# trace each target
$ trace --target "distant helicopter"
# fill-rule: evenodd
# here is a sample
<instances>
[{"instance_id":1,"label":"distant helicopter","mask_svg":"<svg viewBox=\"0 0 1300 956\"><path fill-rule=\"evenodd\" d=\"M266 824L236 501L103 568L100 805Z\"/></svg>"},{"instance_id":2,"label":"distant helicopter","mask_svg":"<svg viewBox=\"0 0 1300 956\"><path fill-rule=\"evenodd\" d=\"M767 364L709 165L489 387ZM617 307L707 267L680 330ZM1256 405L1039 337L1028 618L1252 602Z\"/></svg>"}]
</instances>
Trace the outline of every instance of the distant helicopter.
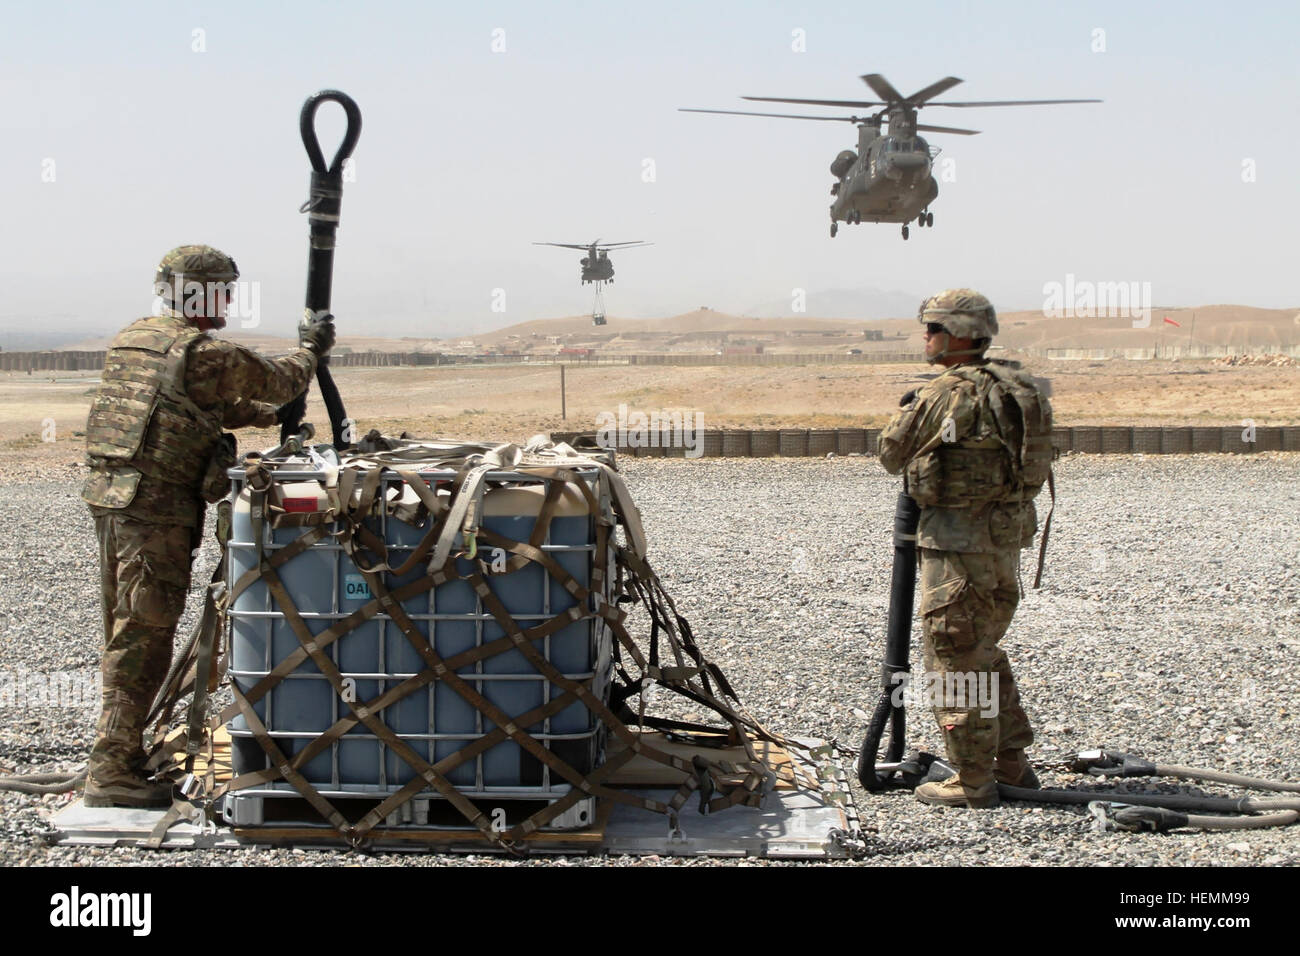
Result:
<instances>
[{"instance_id":1,"label":"distant helicopter","mask_svg":"<svg viewBox=\"0 0 1300 956\"><path fill-rule=\"evenodd\" d=\"M604 283L612 283L614 276L612 261L608 258L608 250L616 248L624 249L652 245L641 240L613 243L601 243L599 238L590 244L571 244L538 242L533 244L583 250L588 253L581 261L581 278L583 284L594 283L596 290L592 310L592 320L594 325L600 326L607 325L602 288Z\"/></svg>"},{"instance_id":2,"label":"distant helicopter","mask_svg":"<svg viewBox=\"0 0 1300 956\"><path fill-rule=\"evenodd\" d=\"M683 109L679 111L855 123L858 128L858 151L842 150L829 168L838 181L831 185L831 238L837 235L839 223L883 222L902 223L902 239L910 237L908 223L914 219L919 227L933 227L934 215L928 208L938 195L938 184L931 174L932 162L940 150L916 134L920 131L972 135L980 131L918 124L916 112L925 105L964 108L975 107L1041 105L1103 102L1097 99L1067 99L1000 101L929 102L933 97L964 81L955 77L945 77L906 98L879 73L860 77L882 99L878 101L856 101L742 96L745 100L845 107L884 107L871 116L822 116L700 109ZM888 122L888 132L881 133L882 122Z\"/></svg>"},{"instance_id":3,"label":"distant helicopter","mask_svg":"<svg viewBox=\"0 0 1300 956\"><path fill-rule=\"evenodd\" d=\"M631 248L652 245L641 240L613 243L602 243L598 240L587 244L572 244L537 242L532 244L584 250L588 253L581 261L582 270L581 275L582 283L597 282L613 282L614 272L612 262L608 256L608 250L615 248Z\"/></svg>"}]
</instances>

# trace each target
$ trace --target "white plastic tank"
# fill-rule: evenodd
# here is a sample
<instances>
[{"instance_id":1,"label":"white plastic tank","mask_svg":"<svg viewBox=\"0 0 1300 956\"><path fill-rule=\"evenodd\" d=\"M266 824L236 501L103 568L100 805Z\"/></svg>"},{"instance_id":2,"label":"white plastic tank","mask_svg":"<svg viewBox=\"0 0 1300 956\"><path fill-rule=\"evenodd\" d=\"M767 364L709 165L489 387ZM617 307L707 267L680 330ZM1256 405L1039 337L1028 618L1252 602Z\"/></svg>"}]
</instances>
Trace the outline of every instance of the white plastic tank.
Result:
<instances>
[{"instance_id":1,"label":"white plastic tank","mask_svg":"<svg viewBox=\"0 0 1300 956\"><path fill-rule=\"evenodd\" d=\"M318 635L374 601L368 582L337 541L338 523L326 535L277 569L285 588L310 632ZM453 687L435 679L379 712L378 717L431 765L446 759L495 726ZM356 702L371 701L427 668L421 656L388 613L376 613L323 650L340 670ZM292 756L350 712L347 704L308 656L253 707L282 752ZM390 793L415 777L417 772L360 722L298 770L325 795ZM235 598L229 612L232 678L245 694L301 644L264 582L259 579ZM445 660L506 636L466 581L453 580L401 601L419 635ZM569 785L509 738L450 771L449 780L466 795L549 799L568 791ZM488 586L520 629L531 628L573 607L577 600L541 565L530 561L514 572L502 573L511 554L480 542L479 553ZM540 707L563 692L536 670L519 649L511 648L455 670L472 688L513 718ZM588 615L533 643L539 652L568 679L587 682L597 696L607 700L611 669L611 634L603 621ZM583 493L566 483L554 506L542 549L584 589L592 585L597 525ZM513 541L529 541L551 480L501 472L487 476L490 486L483 499L481 528ZM389 567L399 567L430 531L431 519L397 473L386 471L381 484L382 507L363 523L386 547ZM279 528L263 522L262 547L267 560L309 531L326 501L321 474L280 469L268 498L283 510ZM587 706L577 702L524 729L576 770L587 773L603 760L603 730ZM249 496L241 472L231 471L236 484L227 576L231 585L258 563ZM236 775L270 765L242 716L229 724ZM445 501L454 473L446 470L421 470L420 475ZM406 575L382 574L390 591L428 576L422 560ZM608 517L608 498L595 468L581 474ZM293 792L290 784L276 780L256 793ZM477 565L463 557L454 559L461 574L469 574ZM602 576L607 590L613 574Z\"/></svg>"}]
</instances>

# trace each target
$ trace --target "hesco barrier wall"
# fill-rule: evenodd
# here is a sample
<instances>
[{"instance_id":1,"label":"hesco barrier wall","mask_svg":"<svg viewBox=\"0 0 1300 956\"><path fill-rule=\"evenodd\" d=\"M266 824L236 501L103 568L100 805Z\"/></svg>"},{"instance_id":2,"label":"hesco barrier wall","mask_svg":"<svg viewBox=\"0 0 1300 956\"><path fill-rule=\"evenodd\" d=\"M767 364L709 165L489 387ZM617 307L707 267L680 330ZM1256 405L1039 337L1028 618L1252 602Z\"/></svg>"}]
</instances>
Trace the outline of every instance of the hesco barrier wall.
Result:
<instances>
[{"instance_id":1,"label":"hesco barrier wall","mask_svg":"<svg viewBox=\"0 0 1300 956\"><path fill-rule=\"evenodd\" d=\"M871 364L922 364L921 352L864 348L858 355L841 351L810 353L769 352L753 354L603 352L597 349L591 354L477 354L426 352L350 351L344 348L331 353L331 364L337 367L379 367L528 364L543 365L738 366L858 365ZM1300 357L1300 346L1274 346L1255 348L1225 346L1185 348L1141 349L1015 349L1011 352L1056 360L1087 359L1194 359L1244 355L1249 356L1278 355ZM54 351L0 352L0 371L95 370L103 368L104 351Z\"/></svg>"},{"instance_id":2,"label":"hesco barrier wall","mask_svg":"<svg viewBox=\"0 0 1300 956\"><path fill-rule=\"evenodd\" d=\"M0 371L66 371L99 370L103 369L106 351L82 351L52 350L33 352L0 352Z\"/></svg>"},{"instance_id":3,"label":"hesco barrier wall","mask_svg":"<svg viewBox=\"0 0 1300 956\"><path fill-rule=\"evenodd\" d=\"M1300 451L1300 426L1246 426L1178 427L1077 426L1054 428L1052 442L1061 453L1124 454L1250 453L1265 451ZM829 429L705 430L695 435L690 447L681 444L647 447L631 443L617 447L618 454L634 457L822 457L857 453L876 456L880 429ZM579 439L596 442L596 431L579 432L551 432L552 441L572 443Z\"/></svg>"}]
</instances>

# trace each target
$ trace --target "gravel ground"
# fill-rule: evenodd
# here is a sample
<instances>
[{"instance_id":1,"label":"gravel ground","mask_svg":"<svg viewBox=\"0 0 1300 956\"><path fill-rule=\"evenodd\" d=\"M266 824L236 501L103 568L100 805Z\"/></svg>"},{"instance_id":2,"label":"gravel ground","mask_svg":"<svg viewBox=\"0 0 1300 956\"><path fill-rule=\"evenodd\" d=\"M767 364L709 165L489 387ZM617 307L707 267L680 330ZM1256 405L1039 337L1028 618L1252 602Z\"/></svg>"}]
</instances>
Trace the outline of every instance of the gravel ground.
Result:
<instances>
[{"instance_id":1,"label":"gravel ground","mask_svg":"<svg viewBox=\"0 0 1300 956\"><path fill-rule=\"evenodd\" d=\"M1057 464L1058 502L1043 588L1026 594L1006 643L1038 740L1031 752L1046 787L1087 784L1060 764L1076 750L1102 746L1175 763L1275 778L1300 779L1300 664L1300 455L1268 452L1253 456L1066 457ZM749 711L778 732L859 744L875 693L886 611L895 480L868 458L827 460L630 460L623 467L646 522L653 563L708 653L728 674ZM929 808L902 792L873 796L854 793L872 853L862 864L1298 865L1296 827L1244 833L1096 834L1085 810L1009 804L983 813ZM8 479L0 513L6 532L0 553L0 671L80 671L89 676L98 665L98 568L91 522L77 496L77 468L53 463ZM0 791L0 864L247 865L301 864L538 865L537 861L435 855L359 856L329 851L215 851L154 854L138 850L47 847L39 837L66 796L31 797ZM94 708L0 707L0 773L54 771L78 767L92 743ZM764 861L596 859L549 858L544 864L780 865ZM943 752L929 715L915 713L908 728L911 746ZM217 555L208 543L195 578L205 579ZM1206 785L1205 794L1234 795L1241 792ZM1023 557L1026 587L1032 576L1030 556Z\"/></svg>"}]
</instances>

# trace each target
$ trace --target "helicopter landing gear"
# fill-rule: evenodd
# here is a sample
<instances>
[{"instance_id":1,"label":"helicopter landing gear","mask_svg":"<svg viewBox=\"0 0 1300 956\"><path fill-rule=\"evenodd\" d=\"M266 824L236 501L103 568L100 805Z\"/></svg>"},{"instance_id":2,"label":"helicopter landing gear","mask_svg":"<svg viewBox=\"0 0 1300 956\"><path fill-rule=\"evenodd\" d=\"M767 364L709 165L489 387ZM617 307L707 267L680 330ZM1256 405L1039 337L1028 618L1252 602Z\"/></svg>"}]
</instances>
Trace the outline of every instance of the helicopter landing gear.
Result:
<instances>
[{"instance_id":1,"label":"helicopter landing gear","mask_svg":"<svg viewBox=\"0 0 1300 956\"><path fill-rule=\"evenodd\" d=\"M926 223L925 224L927 228L933 228L934 218L932 211L925 214Z\"/></svg>"},{"instance_id":2,"label":"helicopter landing gear","mask_svg":"<svg viewBox=\"0 0 1300 956\"><path fill-rule=\"evenodd\" d=\"M833 221L830 227L830 235L832 238L836 237L838 230L838 223Z\"/></svg>"},{"instance_id":3,"label":"helicopter landing gear","mask_svg":"<svg viewBox=\"0 0 1300 956\"><path fill-rule=\"evenodd\" d=\"M908 225L904 224L901 229L902 237L906 241L909 237L909 230Z\"/></svg>"}]
</instances>

